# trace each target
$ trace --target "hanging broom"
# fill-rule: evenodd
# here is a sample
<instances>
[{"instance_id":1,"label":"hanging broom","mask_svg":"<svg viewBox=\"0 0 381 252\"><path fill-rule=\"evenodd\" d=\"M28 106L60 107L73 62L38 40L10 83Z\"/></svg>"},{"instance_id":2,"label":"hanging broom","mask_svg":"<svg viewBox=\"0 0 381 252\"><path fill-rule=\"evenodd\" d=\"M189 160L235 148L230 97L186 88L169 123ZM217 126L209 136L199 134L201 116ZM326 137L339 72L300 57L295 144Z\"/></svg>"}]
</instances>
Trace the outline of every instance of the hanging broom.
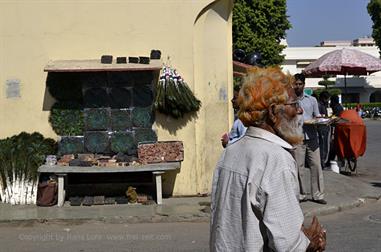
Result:
<instances>
[{"instance_id":1,"label":"hanging broom","mask_svg":"<svg viewBox=\"0 0 381 252\"><path fill-rule=\"evenodd\" d=\"M176 71L168 66L164 66L157 86L157 93L154 105L157 110L161 113L169 115L175 118L183 117L185 113L197 112L201 106L201 102L194 95L186 83Z\"/></svg>"}]
</instances>

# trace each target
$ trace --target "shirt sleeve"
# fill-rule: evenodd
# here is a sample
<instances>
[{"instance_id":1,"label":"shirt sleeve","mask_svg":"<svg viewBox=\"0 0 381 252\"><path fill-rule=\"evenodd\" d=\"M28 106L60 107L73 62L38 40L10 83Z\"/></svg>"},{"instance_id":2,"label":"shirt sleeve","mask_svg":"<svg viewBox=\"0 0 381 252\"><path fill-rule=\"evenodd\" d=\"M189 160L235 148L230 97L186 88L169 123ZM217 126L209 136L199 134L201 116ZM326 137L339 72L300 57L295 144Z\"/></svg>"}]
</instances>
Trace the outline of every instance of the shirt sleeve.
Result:
<instances>
[{"instance_id":1,"label":"shirt sleeve","mask_svg":"<svg viewBox=\"0 0 381 252\"><path fill-rule=\"evenodd\" d=\"M242 120L236 119L238 120L235 120L232 128L229 134L229 144L230 144L236 141L242 137L245 133L246 132L246 128L241 121Z\"/></svg>"},{"instance_id":2,"label":"shirt sleeve","mask_svg":"<svg viewBox=\"0 0 381 252\"><path fill-rule=\"evenodd\" d=\"M310 242L301 229L304 219L303 214L298 201L298 188L297 179L291 171L287 169L272 175L269 184L265 190L267 198L263 215L263 221L267 229L267 233L269 240L269 246L275 251L305 251Z\"/></svg>"},{"instance_id":3,"label":"shirt sleeve","mask_svg":"<svg viewBox=\"0 0 381 252\"><path fill-rule=\"evenodd\" d=\"M311 98L313 105L313 117L320 117L321 115L319 111L319 108L318 103L316 99L317 98L311 97L312 99Z\"/></svg>"}]
</instances>

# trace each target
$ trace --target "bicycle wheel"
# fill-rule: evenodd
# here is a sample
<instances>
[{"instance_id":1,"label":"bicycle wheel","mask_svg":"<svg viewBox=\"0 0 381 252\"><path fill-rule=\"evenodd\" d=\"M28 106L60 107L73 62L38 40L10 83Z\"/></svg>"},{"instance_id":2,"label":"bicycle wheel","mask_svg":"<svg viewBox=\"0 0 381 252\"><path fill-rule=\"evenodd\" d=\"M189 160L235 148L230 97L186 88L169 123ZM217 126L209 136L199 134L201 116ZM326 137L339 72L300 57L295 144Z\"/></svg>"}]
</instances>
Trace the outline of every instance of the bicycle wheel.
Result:
<instances>
[{"instance_id":1,"label":"bicycle wheel","mask_svg":"<svg viewBox=\"0 0 381 252\"><path fill-rule=\"evenodd\" d=\"M350 171L354 172L356 170L357 166L357 159L353 157L349 158L347 158L347 163L348 167L350 170Z\"/></svg>"},{"instance_id":2,"label":"bicycle wheel","mask_svg":"<svg viewBox=\"0 0 381 252\"><path fill-rule=\"evenodd\" d=\"M345 168L346 164L346 159L344 158L339 158L338 156L337 163L340 168Z\"/></svg>"}]
</instances>

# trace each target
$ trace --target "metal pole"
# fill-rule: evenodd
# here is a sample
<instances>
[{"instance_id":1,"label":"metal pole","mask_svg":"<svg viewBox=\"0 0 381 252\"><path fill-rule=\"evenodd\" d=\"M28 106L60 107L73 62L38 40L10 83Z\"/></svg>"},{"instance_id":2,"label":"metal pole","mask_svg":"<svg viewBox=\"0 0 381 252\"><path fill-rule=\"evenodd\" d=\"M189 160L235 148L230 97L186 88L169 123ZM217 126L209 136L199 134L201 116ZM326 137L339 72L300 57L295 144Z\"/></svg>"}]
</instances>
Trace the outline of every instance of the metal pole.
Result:
<instances>
[{"instance_id":1,"label":"metal pole","mask_svg":"<svg viewBox=\"0 0 381 252\"><path fill-rule=\"evenodd\" d=\"M344 94L346 98L347 96L347 87L346 76L346 72L344 75ZM343 101L342 102L343 104Z\"/></svg>"}]
</instances>

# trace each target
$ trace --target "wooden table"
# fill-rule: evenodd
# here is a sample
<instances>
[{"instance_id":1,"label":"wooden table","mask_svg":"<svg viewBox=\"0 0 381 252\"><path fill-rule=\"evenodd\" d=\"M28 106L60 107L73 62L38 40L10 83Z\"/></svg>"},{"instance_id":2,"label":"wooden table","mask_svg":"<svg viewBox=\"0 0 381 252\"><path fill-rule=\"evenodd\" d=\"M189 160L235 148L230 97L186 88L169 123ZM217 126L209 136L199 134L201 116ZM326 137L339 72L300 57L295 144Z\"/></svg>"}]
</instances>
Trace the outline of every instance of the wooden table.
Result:
<instances>
[{"instance_id":1,"label":"wooden table","mask_svg":"<svg viewBox=\"0 0 381 252\"><path fill-rule=\"evenodd\" d=\"M162 204L162 182L161 175L165 173L166 171L175 170L180 168L180 162L170 162L166 163L159 163L143 165L129 166L117 166L109 167L93 166L89 167L71 166L63 166L55 165L51 166L47 165L43 165L38 168L38 173L53 173L57 175L58 179L58 206L63 206L65 199L65 188L66 178L68 173L119 173L142 172L152 172L154 182L156 185L156 192L157 204Z\"/></svg>"}]
</instances>

